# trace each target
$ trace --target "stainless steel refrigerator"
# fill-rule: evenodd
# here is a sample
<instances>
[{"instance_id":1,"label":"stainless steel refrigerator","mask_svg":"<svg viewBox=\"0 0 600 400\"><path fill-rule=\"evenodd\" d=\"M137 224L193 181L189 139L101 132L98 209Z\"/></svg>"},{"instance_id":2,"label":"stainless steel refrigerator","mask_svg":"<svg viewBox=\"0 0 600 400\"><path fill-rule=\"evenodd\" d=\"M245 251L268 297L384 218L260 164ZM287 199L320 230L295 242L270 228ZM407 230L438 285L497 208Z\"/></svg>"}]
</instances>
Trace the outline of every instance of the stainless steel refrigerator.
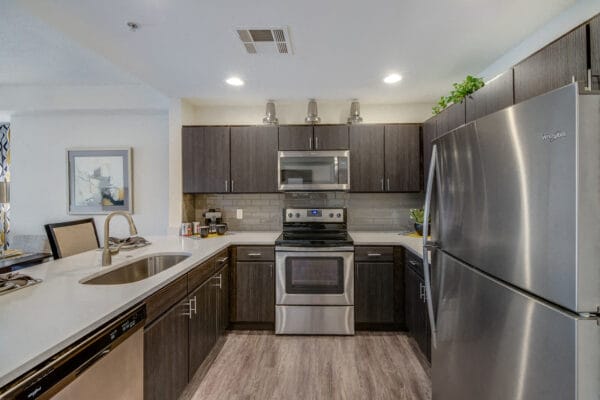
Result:
<instances>
[{"instance_id":1,"label":"stainless steel refrigerator","mask_svg":"<svg viewBox=\"0 0 600 400\"><path fill-rule=\"evenodd\" d=\"M600 94L580 94L575 83L502 110L455 129L435 140L426 198L426 213L432 217L431 239L425 243L425 272L432 333L432 379L434 400L521 400L600 400Z\"/></svg>"}]
</instances>

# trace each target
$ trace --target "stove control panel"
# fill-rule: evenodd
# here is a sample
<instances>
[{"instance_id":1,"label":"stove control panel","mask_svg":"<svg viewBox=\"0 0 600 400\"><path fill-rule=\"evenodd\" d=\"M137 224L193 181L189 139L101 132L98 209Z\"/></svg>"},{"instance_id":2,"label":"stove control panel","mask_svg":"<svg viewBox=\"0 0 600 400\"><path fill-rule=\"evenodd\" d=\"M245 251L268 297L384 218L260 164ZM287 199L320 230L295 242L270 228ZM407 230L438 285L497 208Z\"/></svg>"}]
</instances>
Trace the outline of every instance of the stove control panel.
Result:
<instances>
[{"instance_id":1,"label":"stove control panel","mask_svg":"<svg viewBox=\"0 0 600 400\"><path fill-rule=\"evenodd\" d=\"M292 209L283 209L284 222L317 222L340 223L344 223L346 220L346 210L342 208L296 208Z\"/></svg>"}]
</instances>

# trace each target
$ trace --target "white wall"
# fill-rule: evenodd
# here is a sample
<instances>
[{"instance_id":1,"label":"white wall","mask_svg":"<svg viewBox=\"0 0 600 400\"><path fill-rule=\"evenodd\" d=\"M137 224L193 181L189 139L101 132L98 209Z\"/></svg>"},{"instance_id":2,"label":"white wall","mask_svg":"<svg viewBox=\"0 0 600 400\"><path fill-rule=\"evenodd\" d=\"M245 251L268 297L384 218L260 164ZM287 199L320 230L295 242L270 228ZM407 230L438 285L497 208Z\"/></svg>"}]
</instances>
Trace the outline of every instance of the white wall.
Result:
<instances>
[{"instance_id":1,"label":"white wall","mask_svg":"<svg viewBox=\"0 0 600 400\"><path fill-rule=\"evenodd\" d=\"M191 125L255 124L262 124L262 119L265 114L265 104L247 105L206 105L198 104L183 114L183 123ZM431 116L431 108L433 104L413 103L409 104L361 104L361 114L364 123L422 122ZM318 111L321 118L321 123L346 123L349 115L350 101L318 101ZM277 117L280 124L290 124L303 123L307 112L308 99L306 102L291 102L285 103L275 102Z\"/></svg>"},{"instance_id":2,"label":"white wall","mask_svg":"<svg viewBox=\"0 0 600 400\"><path fill-rule=\"evenodd\" d=\"M168 116L167 112L101 111L60 111L56 112L37 112L33 114L16 114L12 116L11 127L11 209L12 235L45 235L42 224L83 217L67 215L67 178L66 149L73 147L95 147L120 146L133 148L133 184L134 218L140 235L145 236L167 233L168 189ZM118 217L113 220L114 227L110 233L119 236L128 236L125 221ZM95 216L96 224L101 236L103 231L104 216Z\"/></svg>"},{"instance_id":3,"label":"white wall","mask_svg":"<svg viewBox=\"0 0 600 400\"><path fill-rule=\"evenodd\" d=\"M600 1L596 0L579 0L575 4L565 11L554 18L537 31L508 51L479 74L487 81L495 77L560 37L571 30L580 25L600 12Z\"/></svg>"}]
</instances>

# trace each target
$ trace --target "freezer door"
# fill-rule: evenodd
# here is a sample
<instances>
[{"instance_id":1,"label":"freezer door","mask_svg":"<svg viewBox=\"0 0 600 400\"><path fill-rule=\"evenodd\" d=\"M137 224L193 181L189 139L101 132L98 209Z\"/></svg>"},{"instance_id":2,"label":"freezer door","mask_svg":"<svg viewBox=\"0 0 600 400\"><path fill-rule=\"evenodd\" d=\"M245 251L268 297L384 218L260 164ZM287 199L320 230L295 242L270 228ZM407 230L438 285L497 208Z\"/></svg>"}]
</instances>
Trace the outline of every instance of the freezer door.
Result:
<instances>
[{"instance_id":1,"label":"freezer door","mask_svg":"<svg viewBox=\"0 0 600 400\"><path fill-rule=\"evenodd\" d=\"M447 252L492 275L570 310L581 312L596 312L600 302L600 269L597 262L600 257L600 200L598 158L600 146L600 131L598 123L593 129L578 129L578 125L592 126L589 119L578 121L579 97L595 100L590 119L598 121L600 110L597 96L578 96L576 85L571 85L497 112L450 132L437 140L437 182L434 238ZM586 184L578 184L578 175L587 176Z\"/></svg>"},{"instance_id":2,"label":"freezer door","mask_svg":"<svg viewBox=\"0 0 600 400\"><path fill-rule=\"evenodd\" d=\"M437 331L437 347L433 349L432 368L433 400L504 400L509 399L548 400L557 399L600 400L600 327L597 319L581 318L575 314L567 313L495 280L440 251L434 253L433 278L436 307Z\"/></svg>"}]
</instances>

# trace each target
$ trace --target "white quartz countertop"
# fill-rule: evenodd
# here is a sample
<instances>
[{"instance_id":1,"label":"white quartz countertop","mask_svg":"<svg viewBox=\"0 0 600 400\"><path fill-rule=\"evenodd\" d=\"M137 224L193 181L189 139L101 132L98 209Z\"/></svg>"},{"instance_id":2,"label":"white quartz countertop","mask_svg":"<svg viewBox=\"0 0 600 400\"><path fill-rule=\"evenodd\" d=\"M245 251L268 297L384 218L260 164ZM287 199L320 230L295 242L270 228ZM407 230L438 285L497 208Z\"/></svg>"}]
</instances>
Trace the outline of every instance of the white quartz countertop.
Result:
<instances>
[{"instance_id":1,"label":"white quartz countertop","mask_svg":"<svg viewBox=\"0 0 600 400\"><path fill-rule=\"evenodd\" d=\"M364 245L375 245L398 246L403 246L422 258L423 238L421 237L417 237L407 236L406 234L395 232L381 232L359 231L349 231L350 236L353 238L355 246Z\"/></svg>"},{"instance_id":2,"label":"white quartz countertop","mask_svg":"<svg viewBox=\"0 0 600 400\"><path fill-rule=\"evenodd\" d=\"M113 257L112 267L100 267L101 251L96 250L26 268L22 272L34 277L43 279L43 283L0 296L0 388L6 384L117 316L204 261L231 245L273 245L280 232L229 232L224 236L208 239L195 239L172 236L147 238L153 243L149 246L131 251L124 251ZM158 274L137 282L120 285L85 285L78 282L92 275L108 271L136 259L155 253L190 253L190 258ZM422 239L403 235L393 232L366 232L350 231L356 245L387 245L404 246L418 255L422 254Z\"/></svg>"},{"instance_id":3,"label":"white quartz countertop","mask_svg":"<svg viewBox=\"0 0 600 400\"><path fill-rule=\"evenodd\" d=\"M113 258L113 267L100 267L101 251L91 251L28 268L22 271L30 276L43 279L42 283L0 296L0 388L6 384L125 311L207 259L231 245L272 245L280 232L228 232L225 236L201 240L177 237L149 237L151 245L137 250L121 252ZM158 274L137 282L120 285L85 285L78 282L84 278L105 271L149 254L174 252L191 254L188 259Z\"/></svg>"}]
</instances>

